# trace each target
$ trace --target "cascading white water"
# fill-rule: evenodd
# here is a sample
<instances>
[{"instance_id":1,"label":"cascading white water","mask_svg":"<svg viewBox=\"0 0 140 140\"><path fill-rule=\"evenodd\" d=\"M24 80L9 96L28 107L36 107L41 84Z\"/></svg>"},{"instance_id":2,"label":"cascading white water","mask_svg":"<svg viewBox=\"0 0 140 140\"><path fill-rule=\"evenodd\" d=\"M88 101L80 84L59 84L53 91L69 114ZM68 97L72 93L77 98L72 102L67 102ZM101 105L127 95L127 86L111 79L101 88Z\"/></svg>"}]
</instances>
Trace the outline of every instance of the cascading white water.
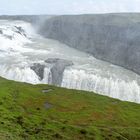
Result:
<instances>
[{"instance_id":1,"label":"cascading white water","mask_svg":"<svg viewBox=\"0 0 140 140\"><path fill-rule=\"evenodd\" d=\"M66 69L63 76L63 80L61 86L64 87L75 89L91 91L95 91L95 92L100 94L105 95L123 100L136 102L140 102L140 87L136 80L128 81L124 79L117 78L112 77L111 73L109 78L93 73L89 73L85 70L71 69Z\"/></svg>"},{"instance_id":2,"label":"cascading white water","mask_svg":"<svg viewBox=\"0 0 140 140\"><path fill-rule=\"evenodd\" d=\"M62 77L62 81L59 86L75 89L94 91L100 94L105 95L123 100L131 101L140 103L140 76L130 71L118 66L116 66L106 62L98 60L88 54L79 51L71 48L57 41L49 39L46 39L36 34L31 24L23 21L10 21L2 20L0 23L0 76L10 79L18 81L26 82L35 84L42 83L52 84L53 79L52 66L55 64L49 64L44 61L50 58L58 58L73 61L73 66L67 66L64 70ZM38 77L40 76L30 67L35 63L37 63L44 67L43 72L43 78ZM42 68L38 70L42 72ZM57 64L56 66L62 66Z\"/></svg>"},{"instance_id":3,"label":"cascading white water","mask_svg":"<svg viewBox=\"0 0 140 140\"><path fill-rule=\"evenodd\" d=\"M50 68L45 68L44 71L44 77L42 81L40 82L46 84L51 84L52 82L52 78Z\"/></svg>"}]
</instances>

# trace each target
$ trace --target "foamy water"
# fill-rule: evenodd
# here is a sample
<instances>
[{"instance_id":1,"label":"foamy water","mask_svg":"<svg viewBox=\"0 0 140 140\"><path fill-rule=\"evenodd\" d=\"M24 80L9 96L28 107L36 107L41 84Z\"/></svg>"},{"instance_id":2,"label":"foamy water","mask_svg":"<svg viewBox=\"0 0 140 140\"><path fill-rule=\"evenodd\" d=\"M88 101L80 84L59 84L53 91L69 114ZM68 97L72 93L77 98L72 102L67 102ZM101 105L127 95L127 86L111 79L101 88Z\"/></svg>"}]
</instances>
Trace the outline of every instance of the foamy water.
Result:
<instances>
[{"instance_id":1,"label":"foamy water","mask_svg":"<svg viewBox=\"0 0 140 140\"><path fill-rule=\"evenodd\" d=\"M62 81L59 86L75 89L85 90L90 91L94 91L100 94L105 95L123 100L129 101L136 102L140 103L140 76L130 71L118 66L116 66L106 62L98 60L88 54L79 51L69 47L57 41L49 39L45 39L37 34L31 24L21 21L8 21L4 20L0 22L0 76L4 77L8 79L36 84L42 83L51 84L53 79L52 78L51 65L45 63L44 61L50 58L59 58L72 61L74 65L72 66L66 67L63 73L62 77ZM34 63L38 63L45 66L43 75L43 79L40 79L38 75L30 68Z\"/></svg>"}]
</instances>

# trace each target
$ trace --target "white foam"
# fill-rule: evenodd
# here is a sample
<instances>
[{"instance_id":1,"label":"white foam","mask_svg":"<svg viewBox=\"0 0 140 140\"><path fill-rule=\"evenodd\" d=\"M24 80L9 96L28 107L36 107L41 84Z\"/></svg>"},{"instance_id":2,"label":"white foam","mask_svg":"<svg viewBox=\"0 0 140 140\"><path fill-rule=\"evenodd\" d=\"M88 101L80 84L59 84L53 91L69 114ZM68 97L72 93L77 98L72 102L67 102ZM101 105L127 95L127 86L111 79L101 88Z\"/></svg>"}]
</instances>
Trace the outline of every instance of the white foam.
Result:
<instances>
[{"instance_id":1,"label":"white foam","mask_svg":"<svg viewBox=\"0 0 140 140\"><path fill-rule=\"evenodd\" d=\"M105 77L104 75L100 75L93 73L88 73L88 71L84 70L73 69L69 69L65 70L63 77L62 85L60 86L75 89L93 91L97 93L115 98L116 98L127 101L139 102L140 104L140 87L137 81L135 80L128 80L128 81L122 78L122 79L116 77L114 78L110 72L110 77Z\"/></svg>"}]
</instances>

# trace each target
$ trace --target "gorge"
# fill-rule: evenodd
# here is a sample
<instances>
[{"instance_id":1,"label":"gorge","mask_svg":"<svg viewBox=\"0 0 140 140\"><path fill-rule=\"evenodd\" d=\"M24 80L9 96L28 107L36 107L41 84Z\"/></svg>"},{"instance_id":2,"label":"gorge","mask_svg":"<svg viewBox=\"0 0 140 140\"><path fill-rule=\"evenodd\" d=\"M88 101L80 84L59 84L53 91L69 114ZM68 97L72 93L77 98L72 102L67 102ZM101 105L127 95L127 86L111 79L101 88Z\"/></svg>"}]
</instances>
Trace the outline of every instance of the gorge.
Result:
<instances>
[{"instance_id":1,"label":"gorge","mask_svg":"<svg viewBox=\"0 0 140 140\"><path fill-rule=\"evenodd\" d=\"M52 84L58 86L74 89L93 91L103 95L105 95L127 101L140 103L140 51L139 43L140 31L140 14L105 14L101 15L86 15L64 16L0 16L0 40L1 44L0 49L0 76L13 80L35 84Z\"/></svg>"}]
</instances>

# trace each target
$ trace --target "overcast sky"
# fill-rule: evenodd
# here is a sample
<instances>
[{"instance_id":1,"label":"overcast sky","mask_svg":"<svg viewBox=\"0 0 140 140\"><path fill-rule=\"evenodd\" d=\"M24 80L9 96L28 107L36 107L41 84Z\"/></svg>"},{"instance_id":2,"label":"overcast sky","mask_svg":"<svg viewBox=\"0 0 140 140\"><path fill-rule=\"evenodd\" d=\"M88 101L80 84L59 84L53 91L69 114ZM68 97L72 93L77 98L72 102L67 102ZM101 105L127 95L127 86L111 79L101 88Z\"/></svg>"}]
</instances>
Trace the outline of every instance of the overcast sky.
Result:
<instances>
[{"instance_id":1,"label":"overcast sky","mask_svg":"<svg viewBox=\"0 0 140 140\"><path fill-rule=\"evenodd\" d=\"M17 15L24 14L78 14L97 13L107 13L130 12L140 12L140 0L0 0L0 14L3 15L3 14L8 15L6 14L10 15L19 14Z\"/></svg>"}]
</instances>

